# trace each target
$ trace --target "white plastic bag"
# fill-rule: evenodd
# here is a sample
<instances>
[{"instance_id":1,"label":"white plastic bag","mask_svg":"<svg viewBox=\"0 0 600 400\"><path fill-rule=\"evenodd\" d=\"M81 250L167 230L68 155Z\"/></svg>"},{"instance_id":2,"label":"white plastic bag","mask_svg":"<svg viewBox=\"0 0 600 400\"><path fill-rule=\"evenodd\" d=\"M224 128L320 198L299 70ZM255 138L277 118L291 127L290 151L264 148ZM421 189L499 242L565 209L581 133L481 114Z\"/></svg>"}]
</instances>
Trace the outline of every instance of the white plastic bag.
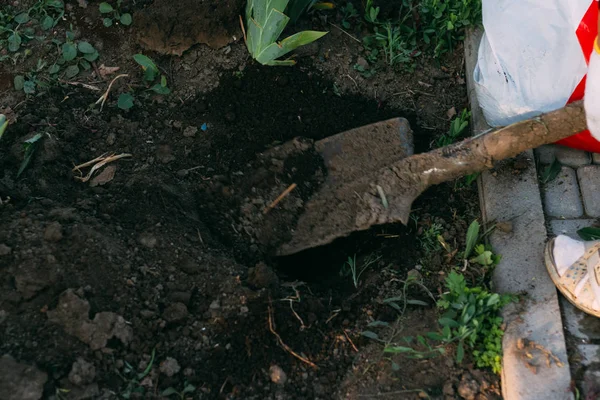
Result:
<instances>
[{"instance_id":1,"label":"white plastic bag","mask_svg":"<svg viewBox=\"0 0 600 400\"><path fill-rule=\"evenodd\" d=\"M493 127L505 126L564 106L586 73L587 65L576 32L584 15L592 3L599 0L483 0L483 22L485 33L481 41L474 76L476 94L488 124Z\"/></svg>"}]
</instances>

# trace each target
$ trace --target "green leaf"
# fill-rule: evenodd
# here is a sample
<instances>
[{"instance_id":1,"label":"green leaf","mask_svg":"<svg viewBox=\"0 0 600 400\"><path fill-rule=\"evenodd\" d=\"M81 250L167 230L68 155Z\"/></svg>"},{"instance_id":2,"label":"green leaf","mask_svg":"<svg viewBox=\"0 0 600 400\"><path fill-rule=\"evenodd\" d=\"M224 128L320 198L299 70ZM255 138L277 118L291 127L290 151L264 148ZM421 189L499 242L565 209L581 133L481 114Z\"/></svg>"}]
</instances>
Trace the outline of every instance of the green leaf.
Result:
<instances>
[{"instance_id":1,"label":"green leaf","mask_svg":"<svg viewBox=\"0 0 600 400\"><path fill-rule=\"evenodd\" d=\"M27 94L34 94L35 92L36 86L34 81L33 81L27 80L29 81L25 81L23 88L24 92Z\"/></svg>"},{"instance_id":2,"label":"green leaf","mask_svg":"<svg viewBox=\"0 0 600 400\"><path fill-rule=\"evenodd\" d=\"M127 26L131 25L132 21L132 17L131 14L127 13L125 13L120 16L120 21L123 25Z\"/></svg>"},{"instance_id":3,"label":"green leaf","mask_svg":"<svg viewBox=\"0 0 600 400\"><path fill-rule=\"evenodd\" d=\"M160 85L163 87L167 87L167 80L165 76L163 75L162 74L161 79Z\"/></svg>"},{"instance_id":4,"label":"green leaf","mask_svg":"<svg viewBox=\"0 0 600 400\"><path fill-rule=\"evenodd\" d=\"M114 10L114 9L110 4L106 2L103 2L99 4L99 9L100 13L104 13L102 14L113 12Z\"/></svg>"},{"instance_id":5,"label":"green leaf","mask_svg":"<svg viewBox=\"0 0 600 400\"><path fill-rule=\"evenodd\" d=\"M64 43L62 46L62 55L66 61L70 61L76 58L77 54L77 50L75 46L73 44L69 43Z\"/></svg>"},{"instance_id":6,"label":"green leaf","mask_svg":"<svg viewBox=\"0 0 600 400\"><path fill-rule=\"evenodd\" d=\"M473 261L483 266L489 266L493 264L492 255L493 255L491 251L484 251L475 258L474 257Z\"/></svg>"},{"instance_id":7,"label":"green leaf","mask_svg":"<svg viewBox=\"0 0 600 400\"><path fill-rule=\"evenodd\" d=\"M36 146L36 142L42 138L42 133L37 133L36 135L29 139L25 141L23 146L25 151L24 158L21 164L17 173L17 177L19 177L29 164L34 153Z\"/></svg>"},{"instance_id":8,"label":"green leaf","mask_svg":"<svg viewBox=\"0 0 600 400\"><path fill-rule=\"evenodd\" d=\"M14 52L18 51L21 45L22 41L21 36L16 32L15 32L8 37L8 47L9 51Z\"/></svg>"},{"instance_id":9,"label":"green leaf","mask_svg":"<svg viewBox=\"0 0 600 400\"><path fill-rule=\"evenodd\" d=\"M454 328L459 326L459 324L454 320L449 318L443 317L445 318L440 318L439 321L438 321L441 326L447 326L451 328Z\"/></svg>"},{"instance_id":10,"label":"green leaf","mask_svg":"<svg viewBox=\"0 0 600 400\"><path fill-rule=\"evenodd\" d=\"M151 355L151 358L147 366L143 372L137 374L138 379L142 379L148 375L152 368L155 357L155 348L154 348Z\"/></svg>"},{"instance_id":11,"label":"green leaf","mask_svg":"<svg viewBox=\"0 0 600 400\"><path fill-rule=\"evenodd\" d=\"M195 386L191 384L187 384L184 388L182 393L191 393L195 391L196 389L196 387Z\"/></svg>"},{"instance_id":12,"label":"green leaf","mask_svg":"<svg viewBox=\"0 0 600 400\"><path fill-rule=\"evenodd\" d=\"M15 16L14 21L19 24L23 24L28 22L30 19L30 17L28 13L26 11L25 13L17 14L19 15Z\"/></svg>"},{"instance_id":13,"label":"green leaf","mask_svg":"<svg viewBox=\"0 0 600 400\"><path fill-rule=\"evenodd\" d=\"M80 71L78 66L76 65L71 65L65 69L65 77L69 79L75 77Z\"/></svg>"},{"instance_id":14,"label":"green leaf","mask_svg":"<svg viewBox=\"0 0 600 400\"><path fill-rule=\"evenodd\" d=\"M384 321L373 321L366 326L371 327L388 327L389 325L390 324Z\"/></svg>"},{"instance_id":15,"label":"green leaf","mask_svg":"<svg viewBox=\"0 0 600 400\"><path fill-rule=\"evenodd\" d=\"M80 52L84 54L92 54L96 52L95 48L88 42L84 41L80 41L79 43L78 41L77 47Z\"/></svg>"},{"instance_id":16,"label":"green leaf","mask_svg":"<svg viewBox=\"0 0 600 400\"><path fill-rule=\"evenodd\" d=\"M92 62L99 58L99 53L96 51L92 52L94 53L84 54L83 57L84 59L90 62Z\"/></svg>"},{"instance_id":17,"label":"green leaf","mask_svg":"<svg viewBox=\"0 0 600 400\"><path fill-rule=\"evenodd\" d=\"M72 41L74 40L74 36L75 36L73 31L69 30L65 32L65 34L66 38L70 41Z\"/></svg>"},{"instance_id":18,"label":"green leaf","mask_svg":"<svg viewBox=\"0 0 600 400\"><path fill-rule=\"evenodd\" d=\"M541 179L544 184L546 184L554 180L560 173L562 169L561 163L556 158L551 165L547 166L542 170L541 175Z\"/></svg>"},{"instance_id":19,"label":"green leaf","mask_svg":"<svg viewBox=\"0 0 600 400\"><path fill-rule=\"evenodd\" d=\"M131 94L127 93L123 93L119 96L118 101L118 106L120 109L127 110L133 107L133 97Z\"/></svg>"},{"instance_id":20,"label":"green leaf","mask_svg":"<svg viewBox=\"0 0 600 400\"><path fill-rule=\"evenodd\" d=\"M273 43L263 50L256 56L256 60L262 64L267 65L292 65L295 63L290 60L280 61L278 62L275 60L299 47L310 43L324 36L328 32L308 31L304 31L295 34L278 43Z\"/></svg>"},{"instance_id":21,"label":"green leaf","mask_svg":"<svg viewBox=\"0 0 600 400\"><path fill-rule=\"evenodd\" d=\"M60 66L56 64L53 64L53 65L49 67L48 72L50 74L57 74L60 70Z\"/></svg>"},{"instance_id":22,"label":"green leaf","mask_svg":"<svg viewBox=\"0 0 600 400\"><path fill-rule=\"evenodd\" d=\"M423 301L417 300L407 300L406 302L407 304L416 305L425 306L425 307L429 306L429 304Z\"/></svg>"},{"instance_id":23,"label":"green leaf","mask_svg":"<svg viewBox=\"0 0 600 400\"><path fill-rule=\"evenodd\" d=\"M1 139L6 130L6 129L8 125L8 121L5 115L1 114L0 115L0 139Z\"/></svg>"},{"instance_id":24,"label":"green leaf","mask_svg":"<svg viewBox=\"0 0 600 400\"><path fill-rule=\"evenodd\" d=\"M586 227L577 231L578 234L583 240L588 241L599 240L600 238L600 228L590 227Z\"/></svg>"},{"instance_id":25,"label":"green leaf","mask_svg":"<svg viewBox=\"0 0 600 400\"><path fill-rule=\"evenodd\" d=\"M135 54L133 57L134 59L142 68L145 71L149 69L153 70L158 73L158 69L155 63L148 57L142 54Z\"/></svg>"},{"instance_id":26,"label":"green leaf","mask_svg":"<svg viewBox=\"0 0 600 400\"><path fill-rule=\"evenodd\" d=\"M160 84L156 84L150 88L150 89L156 93L164 95L169 94L170 94L171 90L167 87L161 86Z\"/></svg>"},{"instance_id":27,"label":"green leaf","mask_svg":"<svg viewBox=\"0 0 600 400\"><path fill-rule=\"evenodd\" d=\"M54 19L51 17L47 15L46 15L42 21L41 24L41 28L46 31L50 29L54 26Z\"/></svg>"},{"instance_id":28,"label":"green leaf","mask_svg":"<svg viewBox=\"0 0 600 400\"><path fill-rule=\"evenodd\" d=\"M388 346L384 348L384 352L389 353L405 353L414 352L414 349L410 348L411 347L397 346Z\"/></svg>"},{"instance_id":29,"label":"green leaf","mask_svg":"<svg viewBox=\"0 0 600 400\"><path fill-rule=\"evenodd\" d=\"M79 63L84 70L86 70L86 71L91 69L91 65L90 64L87 60L83 59L79 61Z\"/></svg>"},{"instance_id":30,"label":"green leaf","mask_svg":"<svg viewBox=\"0 0 600 400\"><path fill-rule=\"evenodd\" d=\"M426 336L431 339L434 340L438 341L442 341L444 338L443 336L438 333L434 332L429 332L425 334L427 335Z\"/></svg>"},{"instance_id":31,"label":"green leaf","mask_svg":"<svg viewBox=\"0 0 600 400\"><path fill-rule=\"evenodd\" d=\"M463 341L460 341L457 348L456 359L457 363L461 363L464 357L464 346Z\"/></svg>"},{"instance_id":32,"label":"green leaf","mask_svg":"<svg viewBox=\"0 0 600 400\"><path fill-rule=\"evenodd\" d=\"M161 393L163 397L164 396L169 396L175 394L179 394L176 389L172 388L174 387L170 387L166 389Z\"/></svg>"},{"instance_id":33,"label":"green leaf","mask_svg":"<svg viewBox=\"0 0 600 400\"><path fill-rule=\"evenodd\" d=\"M113 20L110 18L104 18L103 20L103 24L105 27L109 27L113 25Z\"/></svg>"},{"instance_id":34,"label":"green leaf","mask_svg":"<svg viewBox=\"0 0 600 400\"><path fill-rule=\"evenodd\" d=\"M20 75L16 75L14 78L13 82L15 90L19 91L23 90L24 86L25 80L24 76Z\"/></svg>"},{"instance_id":35,"label":"green leaf","mask_svg":"<svg viewBox=\"0 0 600 400\"><path fill-rule=\"evenodd\" d=\"M479 237L480 226L477 220L474 220L470 225L467 232L465 253L464 258L468 258L476 244Z\"/></svg>"},{"instance_id":36,"label":"green leaf","mask_svg":"<svg viewBox=\"0 0 600 400\"><path fill-rule=\"evenodd\" d=\"M369 331L368 330L366 331L361 332L361 335L371 339L378 340L380 340L379 339L378 335L375 332Z\"/></svg>"}]
</instances>

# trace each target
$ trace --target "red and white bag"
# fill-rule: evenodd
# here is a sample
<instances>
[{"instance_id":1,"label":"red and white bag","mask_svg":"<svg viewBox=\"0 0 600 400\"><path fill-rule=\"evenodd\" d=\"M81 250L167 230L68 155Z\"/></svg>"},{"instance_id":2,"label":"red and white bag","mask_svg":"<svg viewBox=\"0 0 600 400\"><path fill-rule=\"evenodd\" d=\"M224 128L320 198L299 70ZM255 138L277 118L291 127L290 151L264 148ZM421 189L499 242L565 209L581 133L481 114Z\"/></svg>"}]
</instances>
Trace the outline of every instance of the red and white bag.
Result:
<instances>
[{"instance_id":1,"label":"red and white bag","mask_svg":"<svg viewBox=\"0 0 600 400\"><path fill-rule=\"evenodd\" d=\"M569 103L583 98L589 59L597 33L598 0L483 0L483 23L485 31L480 44L477 63L474 72L476 94L488 124L493 127L503 126L560 108ZM562 145L600 153L600 143L587 130L558 142Z\"/></svg>"}]
</instances>

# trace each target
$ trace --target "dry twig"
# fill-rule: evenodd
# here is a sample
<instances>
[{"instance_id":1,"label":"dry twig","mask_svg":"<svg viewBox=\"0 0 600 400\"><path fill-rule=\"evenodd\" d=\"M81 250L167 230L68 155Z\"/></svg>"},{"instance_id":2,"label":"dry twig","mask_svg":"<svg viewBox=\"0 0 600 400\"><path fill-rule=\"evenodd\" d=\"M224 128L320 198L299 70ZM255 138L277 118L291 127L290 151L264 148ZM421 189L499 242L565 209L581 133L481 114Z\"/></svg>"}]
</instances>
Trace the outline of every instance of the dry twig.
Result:
<instances>
[{"instance_id":1,"label":"dry twig","mask_svg":"<svg viewBox=\"0 0 600 400\"><path fill-rule=\"evenodd\" d=\"M103 166L109 163L125 157L132 157L132 155L127 153L123 153L118 155L111 154L106 157L103 155L85 163L75 166L72 170L72 172L79 172L81 176L81 168L84 168L93 165L87 175L83 177L79 176L74 178L86 183L92 176L95 172Z\"/></svg>"},{"instance_id":2,"label":"dry twig","mask_svg":"<svg viewBox=\"0 0 600 400\"><path fill-rule=\"evenodd\" d=\"M355 352L359 352L358 348L355 345L347 333L346 330L343 330L343 332L347 339L351 345Z\"/></svg>"},{"instance_id":3,"label":"dry twig","mask_svg":"<svg viewBox=\"0 0 600 400\"><path fill-rule=\"evenodd\" d=\"M297 183L293 183L283 192L267 207L263 210L263 213L266 214L278 204L284 198L294 189L297 187Z\"/></svg>"},{"instance_id":4,"label":"dry twig","mask_svg":"<svg viewBox=\"0 0 600 400\"><path fill-rule=\"evenodd\" d=\"M103 106L107 99L113 84L117 80L123 77L128 77L128 74L121 74L117 76L116 76L110 83L105 93L97 100L95 104L101 103L101 107L100 110L102 111Z\"/></svg>"}]
</instances>

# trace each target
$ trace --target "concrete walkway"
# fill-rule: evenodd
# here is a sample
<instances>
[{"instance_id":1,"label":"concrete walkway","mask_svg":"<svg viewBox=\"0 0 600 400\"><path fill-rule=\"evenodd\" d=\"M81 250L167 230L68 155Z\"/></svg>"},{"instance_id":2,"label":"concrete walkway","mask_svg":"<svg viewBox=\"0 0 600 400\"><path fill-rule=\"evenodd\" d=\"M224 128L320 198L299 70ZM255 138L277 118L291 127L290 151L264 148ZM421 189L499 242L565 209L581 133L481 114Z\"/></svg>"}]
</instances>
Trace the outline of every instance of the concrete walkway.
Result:
<instances>
[{"instance_id":1,"label":"concrete walkway","mask_svg":"<svg viewBox=\"0 0 600 400\"><path fill-rule=\"evenodd\" d=\"M547 145L535 150L538 170L542 171L556 159L562 165L560 174L553 180L545 184L541 183L545 218L549 233L553 236L562 234L581 240L577 233L579 229L594 225L600 217L600 154L593 154L556 145ZM600 399L600 319L581 312L560 296L560 302L567 339L567 348L571 364L572 374L584 392L582 398Z\"/></svg>"}]
</instances>

